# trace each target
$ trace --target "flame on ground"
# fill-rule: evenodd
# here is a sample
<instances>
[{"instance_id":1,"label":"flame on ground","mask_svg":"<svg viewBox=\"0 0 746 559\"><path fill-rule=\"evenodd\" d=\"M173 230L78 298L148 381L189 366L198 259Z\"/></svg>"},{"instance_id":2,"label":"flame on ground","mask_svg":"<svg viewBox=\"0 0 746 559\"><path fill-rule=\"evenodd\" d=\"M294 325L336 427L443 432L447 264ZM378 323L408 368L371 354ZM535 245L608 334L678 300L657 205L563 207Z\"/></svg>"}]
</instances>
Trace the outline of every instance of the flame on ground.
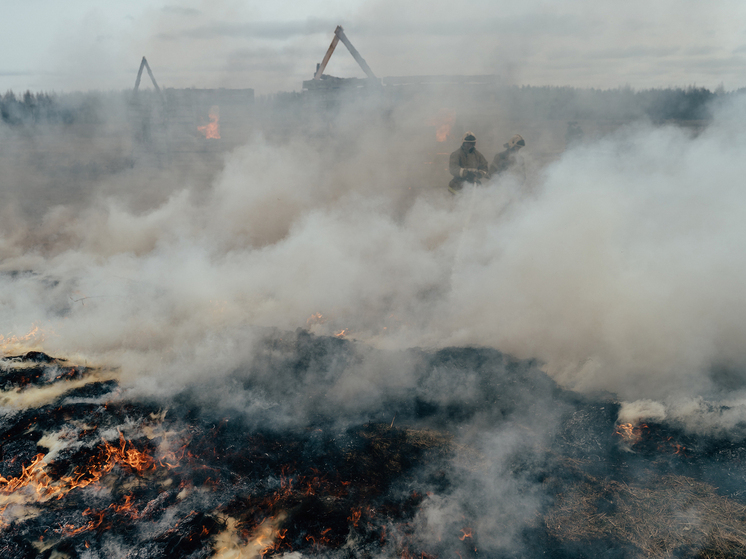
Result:
<instances>
[{"instance_id":1,"label":"flame on ground","mask_svg":"<svg viewBox=\"0 0 746 559\"><path fill-rule=\"evenodd\" d=\"M210 108L208 115L210 121L208 125L198 126L198 131L204 134L206 139L220 139L219 116L219 106L214 106Z\"/></svg>"},{"instance_id":2,"label":"flame on ground","mask_svg":"<svg viewBox=\"0 0 746 559\"><path fill-rule=\"evenodd\" d=\"M123 504L117 504L113 503L103 510L95 510L88 507L81 515L92 519L87 523L77 528L73 525L66 525L62 533L66 536L73 536L88 531L99 529L104 523L108 515L111 513L123 514L133 519L141 518L142 514L135 509L132 501L134 496L131 494L125 496Z\"/></svg>"},{"instance_id":3,"label":"flame on ground","mask_svg":"<svg viewBox=\"0 0 746 559\"><path fill-rule=\"evenodd\" d=\"M429 120L428 124L432 126L436 126L436 138L437 142L445 142L448 138L456 118L456 113L452 109L440 109L436 116Z\"/></svg>"},{"instance_id":4,"label":"flame on ground","mask_svg":"<svg viewBox=\"0 0 746 559\"><path fill-rule=\"evenodd\" d=\"M645 424L622 423L616 427L615 434L621 437L622 442L630 446L634 445L642 439L643 431L649 427Z\"/></svg>"},{"instance_id":5,"label":"flame on ground","mask_svg":"<svg viewBox=\"0 0 746 559\"><path fill-rule=\"evenodd\" d=\"M140 476L156 468L155 460L146 452L137 450L120 434L119 444L115 445L103 440L103 446L89 463L75 469L71 475L63 476L54 481L47 472L48 466L44 454L38 454L30 465L23 465L20 476L8 478L0 476L0 506L6 505L10 502L18 501L18 490L28 487L35 492L31 497L38 503L55 499L60 500L68 493L77 488L83 488L96 483L106 474L111 471L118 465Z\"/></svg>"},{"instance_id":6,"label":"flame on ground","mask_svg":"<svg viewBox=\"0 0 746 559\"><path fill-rule=\"evenodd\" d=\"M473 538L472 529L467 527L460 530L463 534L458 538L462 541L463 541L468 538Z\"/></svg>"},{"instance_id":7,"label":"flame on ground","mask_svg":"<svg viewBox=\"0 0 746 559\"><path fill-rule=\"evenodd\" d=\"M328 319L318 312L313 314L307 319L306 323L308 327L309 327L315 324L322 324L328 320Z\"/></svg>"}]
</instances>

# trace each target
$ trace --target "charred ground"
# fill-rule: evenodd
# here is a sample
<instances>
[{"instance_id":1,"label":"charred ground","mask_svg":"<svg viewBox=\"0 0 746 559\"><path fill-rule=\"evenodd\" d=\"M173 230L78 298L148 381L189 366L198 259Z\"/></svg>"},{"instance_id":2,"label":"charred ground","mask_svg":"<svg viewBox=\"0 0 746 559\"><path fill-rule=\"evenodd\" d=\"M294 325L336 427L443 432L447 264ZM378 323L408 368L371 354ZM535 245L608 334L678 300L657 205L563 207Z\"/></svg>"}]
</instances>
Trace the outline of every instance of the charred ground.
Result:
<instances>
[{"instance_id":1,"label":"charred ground","mask_svg":"<svg viewBox=\"0 0 746 559\"><path fill-rule=\"evenodd\" d=\"M263 404L250 410L222 400L214 380L183 390L168 400L129 397L117 380L92 377L94 371L36 352L2 360L4 406L0 428L3 523L1 557L212 557L276 555L294 551L317 556L379 556L596 557L741 557L745 549L744 444L689 435L665 424L636 425L629 436L616 423L619 406L611 397L584 397L557 387L534 362L523 362L485 348L452 348L435 351L410 350L392 356L347 340L314 336L301 330L294 333L268 333L256 347L252 361L230 373L220 384L255 396ZM406 363L411 383L357 406L340 406L334 393L340 381L373 359L380 364ZM493 503L496 471L516 489L509 499L537 499L534 515L522 520L510 545L501 544L482 517L510 512L509 503ZM10 397L65 384L70 388L38 405L15 409ZM557 422L546 429L547 409ZM515 443L500 446L506 435Z\"/></svg>"}]
</instances>

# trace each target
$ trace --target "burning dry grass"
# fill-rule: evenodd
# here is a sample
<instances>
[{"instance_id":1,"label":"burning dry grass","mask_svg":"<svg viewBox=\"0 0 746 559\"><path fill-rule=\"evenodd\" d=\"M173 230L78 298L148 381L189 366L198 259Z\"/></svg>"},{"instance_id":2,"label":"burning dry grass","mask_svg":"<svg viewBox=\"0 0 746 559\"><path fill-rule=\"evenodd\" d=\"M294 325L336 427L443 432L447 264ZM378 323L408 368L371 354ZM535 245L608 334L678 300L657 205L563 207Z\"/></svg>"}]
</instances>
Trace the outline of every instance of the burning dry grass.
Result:
<instances>
[{"instance_id":1,"label":"burning dry grass","mask_svg":"<svg viewBox=\"0 0 746 559\"><path fill-rule=\"evenodd\" d=\"M4 503L2 498L5 494L12 495L21 488L29 487L34 490L36 502L45 502L51 499L60 499L74 489L86 487L97 482L116 466L124 467L130 471L140 474L155 469L155 462L147 452L143 452L133 447L120 433L119 445L113 445L102 439L100 450L93 457L90 463L73 471L72 475L64 475L55 481L48 473L48 466L43 453L38 454L30 465L22 467L22 475L6 478L0 475L0 504Z\"/></svg>"},{"instance_id":2,"label":"burning dry grass","mask_svg":"<svg viewBox=\"0 0 746 559\"><path fill-rule=\"evenodd\" d=\"M0 556L26 558L75 550L71 557L103 556L111 541L143 558L174 559L188 557L234 559L281 555L435 557L475 557L500 545L489 538L511 521L517 509L522 515L515 538L523 538L524 530L534 541L524 540L531 557L594 557L594 546L623 551L613 557L717 559L746 557L746 506L720 494L714 485L693 478L713 463L700 447L679 453L678 438L659 426L614 425L616 407L572 401L581 409L565 422L574 439L564 435L546 442L529 426L498 418L507 438L481 445L463 432L447 428L434 405L422 412L407 411L402 402L384 408L399 413L393 419L382 410L376 421L340 426L323 421L284 431L246 429L246 423L206 411L187 397L162 408L163 402L131 401L119 391L118 382L98 380L34 409L11 409L0 420ZM5 389L21 393L86 378L95 371L32 352L5 360L0 379ZM492 502L524 501L539 489L536 479L544 479L541 495L553 498L547 510L512 508L489 508ZM531 378L529 370L512 368L502 379L497 396L488 398L490 409L502 403L499 397L517 398L508 387ZM520 491L492 492L483 501L478 494L501 476L519 485ZM461 367L473 366L476 350L444 354L457 377L456 356L461 356ZM728 474L742 475L742 454L729 454ZM331 339L303 340L316 357ZM497 511L504 516L494 523L483 522ZM589 448L597 449L596 461L585 460ZM531 397L536 397L539 377L533 379ZM293 369L299 364L288 359L282 366ZM468 488L469 502L456 500ZM474 420L470 415L460 423L469 428ZM691 471L693 477L672 474Z\"/></svg>"},{"instance_id":3,"label":"burning dry grass","mask_svg":"<svg viewBox=\"0 0 746 559\"><path fill-rule=\"evenodd\" d=\"M225 559L249 558L305 550L316 554L343 546L351 534L366 545L378 548L388 544L387 525L408 520L424 497L420 494L404 495L401 500L380 500L388 487L432 455L444 456L453 451L449 436L434 430L394 428L387 424L367 424L347 434L350 447L343 451L330 444L321 428L304 434L287 434L278 439L230 428L227 418L217 424L185 423L142 404L105 399L117 382L90 381L98 386L82 404L68 396L69 379L90 379L91 370L78 369L46 355L34 352L6 360L3 381L18 396L30 391L63 386L56 398L45 399L38 409L18 410L5 417L0 439L0 531L9 543L0 542L0 555L34 556L37 551L102 548L109 537L116 537L135 547L148 546L147 557L161 557L212 556ZM157 523L140 535L138 530L147 520ZM319 457L307 450L318 445L326 449Z\"/></svg>"},{"instance_id":4,"label":"burning dry grass","mask_svg":"<svg viewBox=\"0 0 746 559\"><path fill-rule=\"evenodd\" d=\"M550 481L558 492L554 505L544 519L549 534L563 542L587 542L597 540L615 540L625 547L633 546L639 550L639 557L667 559L673 557L692 556L703 559L722 559L746 556L746 507L718 494L712 485L680 475L654 475L639 484L600 480L584 474L579 482L559 487L559 480ZM567 464L578 473L577 465Z\"/></svg>"}]
</instances>

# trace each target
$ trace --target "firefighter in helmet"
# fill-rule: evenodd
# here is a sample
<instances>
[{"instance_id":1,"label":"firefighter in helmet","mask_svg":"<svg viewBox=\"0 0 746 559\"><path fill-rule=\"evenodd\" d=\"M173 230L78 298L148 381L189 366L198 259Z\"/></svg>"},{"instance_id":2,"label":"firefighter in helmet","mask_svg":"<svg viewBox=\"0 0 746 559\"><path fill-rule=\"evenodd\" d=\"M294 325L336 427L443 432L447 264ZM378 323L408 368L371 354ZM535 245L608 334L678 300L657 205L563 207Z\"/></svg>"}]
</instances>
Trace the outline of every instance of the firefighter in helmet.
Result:
<instances>
[{"instance_id":1,"label":"firefighter in helmet","mask_svg":"<svg viewBox=\"0 0 746 559\"><path fill-rule=\"evenodd\" d=\"M504 144L505 150L496 154L489 167L489 171L490 175L500 175L509 170L517 175L522 179L525 179L525 170L522 157L518 156L518 151L526 145L524 140L521 135L515 134L508 142Z\"/></svg>"},{"instance_id":2,"label":"firefighter in helmet","mask_svg":"<svg viewBox=\"0 0 746 559\"><path fill-rule=\"evenodd\" d=\"M476 150L476 136L471 132L467 132L463 138L461 147L455 151L450 155L449 166L449 171L453 177L448 186L450 192L454 194L461 190L466 182L480 184L480 179L489 178L487 159L480 152Z\"/></svg>"}]
</instances>

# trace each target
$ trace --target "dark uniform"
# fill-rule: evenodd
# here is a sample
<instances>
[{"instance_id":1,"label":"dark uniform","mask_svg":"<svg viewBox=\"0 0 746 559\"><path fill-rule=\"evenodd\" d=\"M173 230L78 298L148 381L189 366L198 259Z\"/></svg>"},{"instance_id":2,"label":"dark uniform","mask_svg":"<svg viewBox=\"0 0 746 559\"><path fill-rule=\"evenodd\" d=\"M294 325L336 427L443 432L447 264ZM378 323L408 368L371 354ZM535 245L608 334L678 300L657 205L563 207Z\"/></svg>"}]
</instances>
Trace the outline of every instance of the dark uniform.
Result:
<instances>
[{"instance_id":1,"label":"dark uniform","mask_svg":"<svg viewBox=\"0 0 746 559\"><path fill-rule=\"evenodd\" d=\"M475 147L468 150L463 145L450 155L449 166L449 171L454 178L449 182L449 190L456 192L462 189L465 182L474 182L479 183L479 179L488 176L488 164L486 159Z\"/></svg>"}]
</instances>

